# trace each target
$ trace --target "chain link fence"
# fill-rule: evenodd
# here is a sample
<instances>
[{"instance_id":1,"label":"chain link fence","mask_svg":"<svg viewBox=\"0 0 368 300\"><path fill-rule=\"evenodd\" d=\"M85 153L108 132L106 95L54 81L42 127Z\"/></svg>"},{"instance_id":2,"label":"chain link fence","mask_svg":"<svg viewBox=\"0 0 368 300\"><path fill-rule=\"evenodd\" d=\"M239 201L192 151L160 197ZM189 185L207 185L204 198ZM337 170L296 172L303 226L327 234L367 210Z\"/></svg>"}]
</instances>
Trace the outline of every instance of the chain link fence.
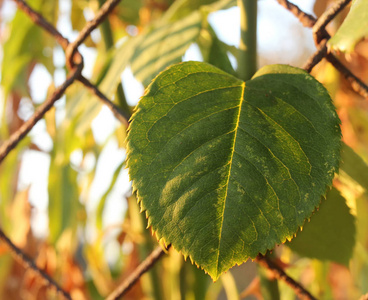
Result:
<instances>
[{"instance_id":1,"label":"chain link fence","mask_svg":"<svg viewBox=\"0 0 368 300\"><path fill-rule=\"evenodd\" d=\"M54 105L57 100L61 98L67 89L77 81L83 84L85 88L97 96L100 101L110 109L116 118L127 128L129 124L130 115L122 110L106 97L95 85L82 75L84 63L83 58L78 49L94 29L99 26L121 0L107 0L100 9L93 20L89 21L79 33L75 41L71 43L41 15L35 11L23 0L12 0L17 3L18 8L28 15L31 20L53 36L65 52L66 63L69 73L66 80L46 100L23 125L0 145L0 164L10 152L31 130L35 125ZM279 4L296 16L303 25L312 29L317 50L305 63L303 67L308 73L323 59L329 61L351 85L354 91L368 100L368 87L356 76L333 54L328 50L327 43L331 37L326 29L328 23L352 1L350 0L339 0L318 19L304 12L297 6L286 0L277 0ZM165 249L159 246L131 273L129 277L116 288L106 299L109 300L118 299L128 291L138 280L146 272L169 250L170 245ZM48 287L56 290L57 294L66 299L72 299L70 295L59 286L54 280L38 267L31 258L26 255L8 238L0 228L0 240L7 245L15 259L27 268L31 268L35 273L46 281ZM258 263L271 271L275 278L284 281L293 288L296 294L305 299L314 299L314 297L299 284L287 275L279 266L263 255L259 255L256 259Z\"/></svg>"}]
</instances>

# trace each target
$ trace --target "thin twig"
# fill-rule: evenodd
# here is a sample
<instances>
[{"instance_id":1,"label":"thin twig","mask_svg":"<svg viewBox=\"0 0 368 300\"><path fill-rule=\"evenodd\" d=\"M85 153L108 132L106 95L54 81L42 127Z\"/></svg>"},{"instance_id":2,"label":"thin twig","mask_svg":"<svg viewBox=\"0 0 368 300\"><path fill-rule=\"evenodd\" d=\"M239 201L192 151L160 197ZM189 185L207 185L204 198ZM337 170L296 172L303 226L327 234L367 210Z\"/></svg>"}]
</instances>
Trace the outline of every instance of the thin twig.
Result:
<instances>
[{"instance_id":1,"label":"thin twig","mask_svg":"<svg viewBox=\"0 0 368 300\"><path fill-rule=\"evenodd\" d=\"M81 83L96 95L112 112L117 119L127 128L129 124L129 120L130 116L122 110L105 96L99 89L86 78L82 76L81 75L78 79Z\"/></svg>"},{"instance_id":2,"label":"thin twig","mask_svg":"<svg viewBox=\"0 0 368 300\"><path fill-rule=\"evenodd\" d=\"M316 298L309 293L303 286L290 277L276 264L272 261L266 256L260 254L256 257L255 261L262 266L266 268L272 272L275 278L283 280L286 284L290 286L301 299L316 300Z\"/></svg>"},{"instance_id":3,"label":"thin twig","mask_svg":"<svg viewBox=\"0 0 368 300\"><path fill-rule=\"evenodd\" d=\"M73 66L74 62L74 56L77 51L77 49L90 34L100 23L104 21L107 16L116 6L121 0L107 0L104 4L99 10L93 20L89 21L79 33L79 34L75 41L71 43L66 50L66 56L69 66Z\"/></svg>"},{"instance_id":4,"label":"thin twig","mask_svg":"<svg viewBox=\"0 0 368 300\"><path fill-rule=\"evenodd\" d=\"M153 267L156 262L164 255L166 250L170 249L171 245L168 245L165 251L160 245L130 274L128 278L113 291L105 300L116 300L123 296L140 278L143 274Z\"/></svg>"},{"instance_id":5,"label":"thin twig","mask_svg":"<svg viewBox=\"0 0 368 300\"><path fill-rule=\"evenodd\" d=\"M309 74L313 68L327 55L327 48L326 43L327 45L327 40L324 40L318 45L317 50L313 55L308 58L303 67Z\"/></svg>"},{"instance_id":6,"label":"thin twig","mask_svg":"<svg viewBox=\"0 0 368 300\"><path fill-rule=\"evenodd\" d=\"M6 236L4 232L0 228L0 240L10 249L12 256L20 262L25 268L29 268L33 271L41 278L47 283L48 287L52 287L56 292L59 295L68 300L72 300L71 296L65 291L46 273L37 266L23 251L13 244L11 240Z\"/></svg>"},{"instance_id":7,"label":"thin twig","mask_svg":"<svg viewBox=\"0 0 368 300\"><path fill-rule=\"evenodd\" d=\"M10 151L15 148L18 143L23 139L40 119L44 116L47 111L51 109L56 101L63 95L66 90L76 79L80 74L83 66L79 66L69 75L64 83L56 89L52 95L42 104L41 104L33 115L27 121L23 123L21 127L15 132L4 142L0 146L0 164Z\"/></svg>"}]
</instances>

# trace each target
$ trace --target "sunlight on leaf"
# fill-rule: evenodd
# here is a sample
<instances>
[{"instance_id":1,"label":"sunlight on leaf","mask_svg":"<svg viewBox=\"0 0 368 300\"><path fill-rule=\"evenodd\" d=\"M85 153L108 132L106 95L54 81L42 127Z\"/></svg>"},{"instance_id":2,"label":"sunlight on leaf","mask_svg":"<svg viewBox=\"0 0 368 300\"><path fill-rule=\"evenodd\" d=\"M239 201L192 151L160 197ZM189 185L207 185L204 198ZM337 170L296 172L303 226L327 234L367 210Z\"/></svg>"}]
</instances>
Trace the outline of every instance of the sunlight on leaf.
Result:
<instances>
[{"instance_id":1,"label":"sunlight on leaf","mask_svg":"<svg viewBox=\"0 0 368 300\"><path fill-rule=\"evenodd\" d=\"M343 23L334 36L328 41L328 45L334 50L338 50L344 52L350 53L354 51L355 46L359 41L368 36L368 0L354 0L351 7L350 11Z\"/></svg>"},{"instance_id":2,"label":"sunlight on leaf","mask_svg":"<svg viewBox=\"0 0 368 300\"><path fill-rule=\"evenodd\" d=\"M146 94L141 100L132 119L127 143L128 155L127 166L142 209L146 211L148 222L158 237L176 248L206 271L215 280L225 271L236 264L240 264L291 238L319 204L337 169L340 153L340 131L338 118L329 96L324 87L305 71L293 67L278 65L263 67L250 81L244 82L206 63L188 62L173 66L158 76L147 89Z\"/></svg>"}]
</instances>

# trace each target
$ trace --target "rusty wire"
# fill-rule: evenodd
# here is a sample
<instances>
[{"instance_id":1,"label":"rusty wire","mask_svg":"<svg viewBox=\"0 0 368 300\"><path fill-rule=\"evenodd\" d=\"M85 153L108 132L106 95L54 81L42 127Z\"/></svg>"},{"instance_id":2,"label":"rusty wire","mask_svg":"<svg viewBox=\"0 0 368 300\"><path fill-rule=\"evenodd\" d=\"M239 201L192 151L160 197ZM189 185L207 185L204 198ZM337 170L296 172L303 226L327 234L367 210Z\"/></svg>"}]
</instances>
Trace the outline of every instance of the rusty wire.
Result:
<instances>
[{"instance_id":1,"label":"rusty wire","mask_svg":"<svg viewBox=\"0 0 368 300\"><path fill-rule=\"evenodd\" d=\"M39 107L32 117L28 120L0 146L0 164L8 154L27 134L65 92L67 88L77 80L98 97L100 101L108 107L119 121L126 126L128 125L129 114L123 111L111 101L92 83L80 74L83 68L83 56L79 53L78 48L90 34L103 21L119 2L121 0L107 0L100 9L93 20L87 23L74 42L70 43L57 29L44 19L42 15L35 11L23 0L13 0L21 10L27 14L31 20L52 35L65 51L67 66L70 72L65 82L55 90L53 94ZM283 6L294 14L304 26L312 28L317 50L305 63L304 68L309 72L325 57L351 84L353 89L368 100L368 87L337 59L327 48L327 43L330 37L325 27L351 0L341 0L323 14L318 20L312 16L304 12L297 6L286 0L276 0ZM123 282L108 296L107 300L120 298L138 281L141 276L153 266L166 251L159 246L137 267L127 279ZM33 261L11 242L11 241L0 228L0 238L11 250L16 259L20 260L23 265L30 267L64 298L71 299L70 295L61 289L56 282L36 266ZM297 294L309 299L315 298L299 284L293 280L278 266L267 257L259 255L255 261L272 271L276 278L283 280L291 286Z\"/></svg>"},{"instance_id":2,"label":"rusty wire","mask_svg":"<svg viewBox=\"0 0 368 300\"><path fill-rule=\"evenodd\" d=\"M120 284L105 300L116 300L125 295L128 290L138 281L140 277L152 267L165 253L167 251L170 249L171 245L168 245L165 250L160 246L159 246L148 256L146 258L129 276L129 277Z\"/></svg>"},{"instance_id":3,"label":"rusty wire","mask_svg":"<svg viewBox=\"0 0 368 300\"><path fill-rule=\"evenodd\" d=\"M118 120L127 128L129 123L128 122L130 115L121 110L119 107L112 102L94 85L86 78L84 76L80 76L77 81L79 81L100 99L112 112L117 119Z\"/></svg>"},{"instance_id":4,"label":"rusty wire","mask_svg":"<svg viewBox=\"0 0 368 300\"><path fill-rule=\"evenodd\" d=\"M331 37L326 30L327 24L345 7L352 1L350 0L340 0L323 14L318 20L312 16L304 12L297 6L291 3L287 0L275 0L278 2L296 16L304 26L312 28L315 42L318 50L308 59L306 64L304 67L309 73L315 65L322 59L324 58L332 64L344 77L351 85L354 91L361 95L363 97L368 100L368 86L337 59L333 54L328 51L327 46L324 48L328 40Z\"/></svg>"},{"instance_id":5,"label":"rusty wire","mask_svg":"<svg viewBox=\"0 0 368 300\"><path fill-rule=\"evenodd\" d=\"M54 28L50 23L46 21L42 15L32 9L25 1L21 0L13 0L16 4L20 10L21 10L28 15L28 16L33 22L41 27L54 37L55 39L62 47L65 50L69 43L69 42L66 38L61 35L59 31Z\"/></svg>"},{"instance_id":6,"label":"rusty wire","mask_svg":"<svg viewBox=\"0 0 368 300\"><path fill-rule=\"evenodd\" d=\"M302 25L310 28L314 26L316 22L316 20L313 16L308 14L303 11L296 5L286 0L277 0L278 3L291 12L297 17Z\"/></svg>"},{"instance_id":7,"label":"rusty wire","mask_svg":"<svg viewBox=\"0 0 368 300\"><path fill-rule=\"evenodd\" d=\"M319 32L325 29L329 22L333 20L336 16L339 13L352 1L350 0L341 0L336 3L336 4L332 6L322 14L322 16L317 20L313 26L313 32Z\"/></svg>"},{"instance_id":8,"label":"rusty wire","mask_svg":"<svg viewBox=\"0 0 368 300\"><path fill-rule=\"evenodd\" d=\"M316 300L317 299L313 296L297 282L286 274L278 265L266 256L261 254L259 254L256 258L255 260L258 264L271 271L275 278L279 280L283 280L286 284L293 288L294 291L300 299L312 300Z\"/></svg>"},{"instance_id":9,"label":"rusty wire","mask_svg":"<svg viewBox=\"0 0 368 300\"><path fill-rule=\"evenodd\" d=\"M40 119L42 119L46 112L50 110L53 106L56 101L63 95L66 90L75 80L81 73L82 69L80 64L67 78L65 82L55 90L53 94L42 104L39 107L36 111L27 121L23 123L21 127L10 136L6 141L1 144L0 149L0 164L13 148L15 148L19 142L23 139Z\"/></svg>"},{"instance_id":10,"label":"rusty wire","mask_svg":"<svg viewBox=\"0 0 368 300\"><path fill-rule=\"evenodd\" d=\"M315 65L316 66L327 54L327 40L325 39L317 46L317 50L313 55L309 57L303 66L303 70L304 68L309 74Z\"/></svg>"},{"instance_id":11,"label":"rusty wire","mask_svg":"<svg viewBox=\"0 0 368 300\"><path fill-rule=\"evenodd\" d=\"M47 286L56 291L57 294L65 299L72 300L70 294L63 290L49 275L39 268L37 266L32 259L29 258L21 249L14 245L14 243L6 236L4 232L0 229L0 240L4 242L10 250L14 258L18 261L24 266L30 269L47 283Z\"/></svg>"},{"instance_id":12,"label":"rusty wire","mask_svg":"<svg viewBox=\"0 0 368 300\"><path fill-rule=\"evenodd\" d=\"M78 36L75 41L69 44L66 50L67 65L71 68L74 67L74 55L78 52L78 48L96 27L104 21L107 16L116 6L121 0L109 0L104 3L97 13L94 19L88 22L80 32Z\"/></svg>"}]
</instances>

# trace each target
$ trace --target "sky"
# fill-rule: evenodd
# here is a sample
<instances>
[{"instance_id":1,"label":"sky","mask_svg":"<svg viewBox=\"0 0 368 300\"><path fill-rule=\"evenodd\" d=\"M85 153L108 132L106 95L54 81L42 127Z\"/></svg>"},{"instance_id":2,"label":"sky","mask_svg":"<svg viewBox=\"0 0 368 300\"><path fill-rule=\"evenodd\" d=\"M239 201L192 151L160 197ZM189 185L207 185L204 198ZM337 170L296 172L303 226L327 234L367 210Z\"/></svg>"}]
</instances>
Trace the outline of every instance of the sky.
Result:
<instances>
[{"instance_id":1,"label":"sky","mask_svg":"<svg viewBox=\"0 0 368 300\"><path fill-rule=\"evenodd\" d=\"M258 40L259 66L272 63L281 63L290 64L295 66L315 51L311 29L303 28L295 17L278 4L275 0L258 0ZM37 151L29 150L24 153L22 163L18 188L22 189L30 186L30 202L35 208L32 221L32 225L35 235L42 237L47 236L47 207L48 203L47 186L48 171L50 164L49 156ZM99 200L107 188L116 167L125 157L124 151L118 148L117 140L110 139L97 162L97 172L88 197L87 211L92 214ZM30 78L31 95L34 102L38 104L45 100L48 86L54 81L56 85L60 85L67 77L63 67L66 59L61 48L54 48L54 62L57 69L52 77L43 65L36 66ZM233 30L240 27L239 9L235 7L230 9L213 13L209 17L209 21L217 33L220 39L231 45L238 46L240 39L240 30ZM122 200L123 195L129 194L130 186L126 169L120 175L118 181L108 199L105 210L104 225L110 226L121 221L126 207L126 202ZM92 128L96 141L102 145L110 134L114 131L118 124L108 109L104 107L92 123ZM128 67L122 74L122 80L128 103L132 105L136 105L143 92L143 87L133 76ZM69 0L60 0L61 15L56 28L70 40L75 39L78 33L73 31L68 20L70 5ZM45 121L41 120L32 130L30 134L37 145L46 152L52 150L52 142L46 131ZM90 79L96 55L95 51L82 45L80 51L85 60L84 76ZM11 18L15 11L15 4L9 0L5 0L0 19L6 20ZM33 112L33 106L30 99L22 99L23 107L19 114L27 120ZM292 2L308 13L313 14L313 8L314 0L296 0ZM201 56L196 45L192 45L184 56L184 60L200 60ZM65 99L61 99L56 103L59 119L63 119ZM82 159L81 151L77 151L71 155L71 162L77 165ZM93 34L92 38L98 41L100 37L98 29ZM93 12L86 10L85 15L88 19L93 18ZM92 228L89 236L94 237ZM0 62L3 55L0 49ZM299 49L303 49L301 58ZM91 165L95 163L92 158ZM2 96L0 89L0 101Z\"/></svg>"}]
</instances>

